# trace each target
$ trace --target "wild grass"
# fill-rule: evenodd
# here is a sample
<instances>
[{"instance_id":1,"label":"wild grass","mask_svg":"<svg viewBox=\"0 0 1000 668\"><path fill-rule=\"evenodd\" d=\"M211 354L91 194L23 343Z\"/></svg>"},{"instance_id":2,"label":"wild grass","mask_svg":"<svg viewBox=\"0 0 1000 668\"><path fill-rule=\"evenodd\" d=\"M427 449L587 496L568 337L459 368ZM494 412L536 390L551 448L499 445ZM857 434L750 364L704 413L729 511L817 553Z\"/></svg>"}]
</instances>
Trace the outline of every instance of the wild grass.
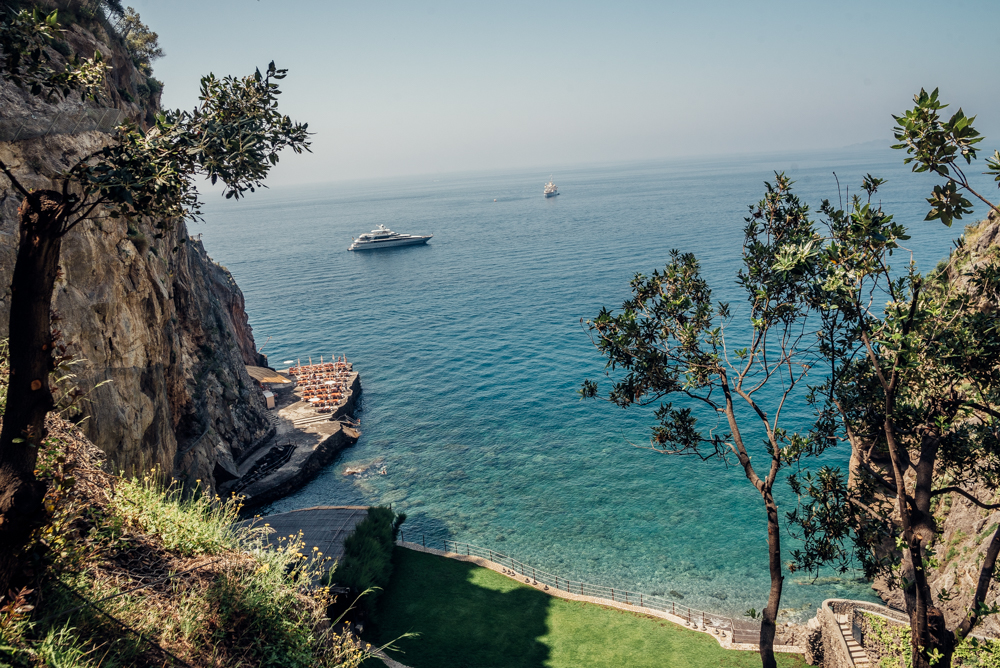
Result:
<instances>
[{"instance_id":1,"label":"wild grass","mask_svg":"<svg viewBox=\"0 0 1000 668\"><path fill-rule=\"evenodd\" d=\"M145 666L169 663L166 651L195 666L358 666L369 650L326 616L331 601L328 588L314 586L318 564L302 555L302 542L293 538L270 547L259 530L233 529L239 504L196 493L185 494L176 484L161 484L155 473L139 478L107 479L114 491L83 513L70 513L74 521L58 524L64 535L58 538L42 530L47 545L74 545L73 549L36 550L46 561L38 591L27 590L19 604L0 608L0 666L56 666L70 668Z\"/></svg>"},{"instance_id":2,"label":"wild grass","mask_svg":"<svg viewBox=\"0 0 1000 668\"><path fill-rule=\"evenodd\" d=\"M201 491L200 484L192 491L186 491L174 481L163 485L157 469L140 478L120 478L109 504L110 508L127 526L158 537L166 550L186 556L205 554L217 554L224 550L238 548L241 542L253 538L244 532L242 536L231 527L239 517L240 504L234 501L223 502L217 497L213 498Z\"/></svg>"}]
</instances>

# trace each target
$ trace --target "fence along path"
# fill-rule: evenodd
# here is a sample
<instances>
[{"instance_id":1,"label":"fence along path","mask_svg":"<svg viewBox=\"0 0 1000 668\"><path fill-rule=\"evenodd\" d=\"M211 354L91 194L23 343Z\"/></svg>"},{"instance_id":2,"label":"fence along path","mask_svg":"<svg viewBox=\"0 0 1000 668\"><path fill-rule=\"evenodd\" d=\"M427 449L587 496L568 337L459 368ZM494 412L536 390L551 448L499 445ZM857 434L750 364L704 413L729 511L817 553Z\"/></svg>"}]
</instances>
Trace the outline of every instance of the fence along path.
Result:
<instances>
[{"instance_id":1,"label":"fence along path","mask_svg":"<svg viewBox=\"0 0 1000 668\"><path fill-rule=\"evenodd\" d=\"M756 621L737 619L693 608L659 596L573 580L538 569L497 551L462 542L445 539L442 550L428 547L423 536L420 543L405 542L401 531L399 544L408 548L431 552L445 556L479 560L487 562L486 566L557 595L567 594L569 598L597 599L619 608L650 612L697 630L713 634L726 649L758 650L760 626ZM775 651L802 653L803 649L796 646L775 645Z\"/></svg>"}]
</instances>

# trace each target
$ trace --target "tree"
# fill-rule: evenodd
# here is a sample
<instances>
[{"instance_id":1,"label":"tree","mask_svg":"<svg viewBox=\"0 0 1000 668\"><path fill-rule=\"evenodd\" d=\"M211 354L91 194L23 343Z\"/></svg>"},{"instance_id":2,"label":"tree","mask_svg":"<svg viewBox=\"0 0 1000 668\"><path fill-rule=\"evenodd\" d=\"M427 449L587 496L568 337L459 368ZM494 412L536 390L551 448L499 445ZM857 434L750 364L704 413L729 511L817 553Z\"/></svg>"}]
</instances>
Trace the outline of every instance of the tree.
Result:
<instances>
[{"instance_id":1,"label":"tree","mask_svg":"<svg viewBox=\"0 0 1000 668\"><path fill-rule=\"evenodd\" d=\"M61 183L61 190L30 191L18 180L11 167L0 161L0 170L23 198L19 210L19 246L12 279L9 350L10 368L7 403L0 432L0 592L5 592L17 568L16 554L27 542L40 516L43 490L33 474L37 453L45 437L44 417L54 405L48 377L54 366L53 350L59 343L51 328L50 306L62 239L74 228L89 221L98 225L103 217L137 219L153 216L160 231L168 229L176 218L199 217L199 199L195 183L197 177L224 184L226 198L238 198L262 185L267 173L278 161L278 153L286 147L298 153L309 149L307 126L292 121L277 110L278 81L286 75L271 62L266 72L240 78L207 76L201 79L200 104L192 111L168 111L157 115L155 125L147 133L126 122L107 146L83 158L64 173L52 176ZM14 60L5 51L3 64L8 67Z\"/></svg>"},{"instance_id":2,"label":"tree","mask_svg":"<svg viewBox=\"0 0 1000 668\"><path fill-rule=\"evenodd\" d=\"M139 13L131 7L127 7L122 14L118 29L136 65L143 72L149 75L151 61L163 57L164 53L158 42L158 34L150 30L148 26L142 22Z\"/></svg>"},{"instance_id":3,"label":"tree","mask_svg":"<svg viewBox=\"0 0 1000 668\"><path fill-rule=\"evenodd\" d=\"M810 248L820 241L806 207L791 191L792 181L778 173L773 184L767 183L765 198L751 208L744 231L743 266L736 275L748 298L748 326L739 327L727 303L713 307L709 285L701 276L695 255L674 250L663 272L655 271L651 277L637 274L631 283L632 295L616 313L603 308L597 317L586 323L596 346L607 359L606 374L611 377L622 371L625 377L615 379L607 399L622 407L660 403L655 413L658 424L652 428L651 447L667 454L697 456L703 460L735 458L760 495L766 513L770 592L761 616L760 651L764 667L775 667L773 646L783 582L778 507L772 490L782 467L800 458L808 442L783 427L782 410L795 395L811 366L821 359L814 328L815 313ZM763 433L767 458L753 464L746 440ZM580 392L585 397L597 397L597 383L586 380ZM702 429L696 415L706 415L708 426ZM679 399L684 405L676 407L667 398Z\"/></svg>"},{"instance_id":4,"label":"tree","mask_svg":"<svg viewBox=\"0 0 1000 668\"><path fill-rule=\"evenodd\" d=\"M817 451L839 441L851 445L850 475L828 466L790 480L803 502L788 518L802 531L805 547L794 555L798 565L809 569L831 562L846 570L856 558L869 577L881 576L902 588L910 621L912 666L949 666L955 642L967 637L983 616L998 610L985 604L1000 547L1000 530L993 531L967 615L954 629L948 629L941 611L935 606L927 574L936 564L933 547L939 528L933 509L940 496L955 493L988 510L1000 505L978 496L979 490L995 490L1000 480L1000 337L995 316L1000 304L1000 251L995 248L983 257L971 257L961 243L949 262L923 277L911 261L903 272L894 271L890 258L908 237L905 229L871 200L882 180L870 177L865 180L867 202L855 196L847 212L823 202L829 234L812 265L822 283L824 320L823 351L829 376L812 391L819 415L811 436ZM940 220L947 225L973 210L963 191L996 208L971 187L958 161L970 164L982 139L961 109L944 122L937 93L919 92L915 108L896 118L895 135L915 172L933 172L945 178L945 183L934 187L926 220ZM989 173L1000 179L1000 153L988 160Z\"/></svg>"}]
</instances>

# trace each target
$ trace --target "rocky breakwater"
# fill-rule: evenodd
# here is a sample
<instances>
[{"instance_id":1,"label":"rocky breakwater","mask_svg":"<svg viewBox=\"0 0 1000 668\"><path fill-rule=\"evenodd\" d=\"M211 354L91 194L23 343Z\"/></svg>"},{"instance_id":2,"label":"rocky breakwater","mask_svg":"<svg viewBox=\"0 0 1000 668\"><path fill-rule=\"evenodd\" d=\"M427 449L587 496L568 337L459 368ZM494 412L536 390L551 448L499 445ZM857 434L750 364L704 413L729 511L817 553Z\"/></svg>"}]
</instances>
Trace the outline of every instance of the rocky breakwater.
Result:
<instances>
[{"instance_id":1,"label":"rocky breakwater","mask_svg":"<svg viewBox=\"0 0 1000 668\"><path fill-rule=\"evenodd\" d=\"M54 324L70 354L77 358L74 383L89 393L75 419L88 437L106 454L113 469L129 472L157 467L185 482L199 480L213 492L219 480L234 476L240 462L274 434L259 390L244 366L267 364L256 348L244 308L243 296L228 271L212 261L200 241L191 237L182 220L162 229L158 220L104 219L79 225L63 241L59 277L52 303ZM0 136L0 155L26 187L60 189L56 176L110 140L108 133L95 130L86 132L61 131L12 141ZM142 97L140 83L146 80L100 27L73 27L66 37L72 49L91 56L96 48L112 55L113 68L104 100L94 105L116 108L140 125L157 102L132 103ZM0 176L0 337L7 337L10 302L9 288L18 242L18 207L22 197ZM0 106L6 119L19 115L57 115L69 102L50 105L0 78Z\"/></svg>"}]
</instances>

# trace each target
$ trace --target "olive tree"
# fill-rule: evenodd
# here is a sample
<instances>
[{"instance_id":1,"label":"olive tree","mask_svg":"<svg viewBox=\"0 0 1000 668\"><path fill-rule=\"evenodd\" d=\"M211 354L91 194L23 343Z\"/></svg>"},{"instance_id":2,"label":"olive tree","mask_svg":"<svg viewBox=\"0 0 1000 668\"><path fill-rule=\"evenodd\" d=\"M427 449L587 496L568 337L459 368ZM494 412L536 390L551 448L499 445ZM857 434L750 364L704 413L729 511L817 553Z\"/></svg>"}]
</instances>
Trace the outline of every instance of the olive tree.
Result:
<instances>
[{"instance_id":1,"label":"olive tree","mask_svg":"<svg viewBox=\"0 0 1000 668\"><path fill-rule=\"evenodd\" d=\"M50 175L60 186L58 190L30 190L21 183L12 166L0 162L0 170L20 195L18 248L11 286L9 352L10 370L6 409L0 434L0 592L5 592L17 567L17 555L41 517L43 489L34 476L35 461L45 436L45 416L54 407L49 378L55 363L53 352L58 342L53 335L50 308L54 283L58 275L61 241L70 231L84 224L100 224L101 218L153 219L160 230L167 230L174 220L200 215L197 179L223 183L226 198L238 198L260 187L285 147L297 153L309 148L307 127L278 112L279 81L287 74L271 62L266 71L243 77L202 77L199 104L191 111L166 111L157 115L154 126L145 131L129 123L122 125L108 144L81 159L63 173ZM59 82L37 73L31 92L43 92ZM22 71L26 64L4 51L5 76L16 62ZM3 29L31 30L30 20L19 27ZM54 18L47 25L56 29Z\"/></svg>"},{"instance_id":2,"label":"olive tree","mask_svg":"<svg viewBox=\"0 0 1000 668\"><path fill-rule=\"evenodd\" d=\"M606 373L614 382L606 398L621 407L658 404L655 413L657 424L652 427L651 446L663 453L737 462L759 494L766 520L770 590L761 614L760 651L764 667L776 666L773 647L783 582L779 513L773 490L783 467L799 458L809 443L784 427L783 410L796 397L809 370L821 357L815 332L820 325L815 310L811 247L821 242L806 206L791 192L792 181L778 173L773 184L767 182L765 198L751 207L745 222L742 263L736 277L747 298L745 310L732 310L728 304L713 304L711 290L694 255L673 250L665 269L648 276L637 274L631 283L632 296L615 312L603 308L596 318L585 323L597 348L607 360ZM762 436L766 457L754 459L749 444ZM585 398L598 396L598 384L588 379L580 391Z\"/></svg>"}]
</instances>

